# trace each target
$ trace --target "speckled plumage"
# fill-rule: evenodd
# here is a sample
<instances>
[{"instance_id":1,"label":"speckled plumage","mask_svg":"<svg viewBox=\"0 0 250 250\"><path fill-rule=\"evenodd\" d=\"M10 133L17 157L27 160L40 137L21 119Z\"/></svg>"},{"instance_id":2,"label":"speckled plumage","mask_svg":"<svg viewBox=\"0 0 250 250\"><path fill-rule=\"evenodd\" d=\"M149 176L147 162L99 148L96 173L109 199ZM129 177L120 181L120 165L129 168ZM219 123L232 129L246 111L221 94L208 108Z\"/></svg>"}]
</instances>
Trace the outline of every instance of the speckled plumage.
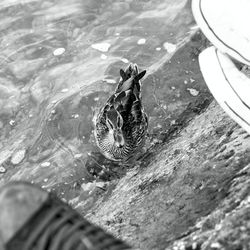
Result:
<instances>
[{"instance_id":1,"label":"speckled plumage","mask_svg":"<svg viewBox=\"0 0 250 250\"><path fill-rule=\"evenodd\" d=\"M138 68L136 64L130 64L124 72L121 68L120 72L121 78L117 85L115 92L109 98L104 106L99 111L94 120L94 127L95 125L94 133L97 144L103 154L109 159L116 161L126 161L129 159L134 157L143 146L148 126L148 121L146 113L144 111L141 100L141 84L140 79L145 75L146 71L138 72Z\"/></svg>"}]
</instances>

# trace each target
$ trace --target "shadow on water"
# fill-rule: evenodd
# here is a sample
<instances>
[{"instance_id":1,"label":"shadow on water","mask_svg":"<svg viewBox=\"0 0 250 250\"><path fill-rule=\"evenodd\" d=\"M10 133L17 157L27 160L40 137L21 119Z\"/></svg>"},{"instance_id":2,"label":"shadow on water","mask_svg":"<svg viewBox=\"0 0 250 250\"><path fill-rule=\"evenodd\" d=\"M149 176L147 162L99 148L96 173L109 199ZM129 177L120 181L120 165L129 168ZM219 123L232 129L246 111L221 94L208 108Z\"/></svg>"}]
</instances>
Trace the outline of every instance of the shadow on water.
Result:
<instances>
[{"instance_id":1,"label":"shadow on water","mask_svg":"<svg viewBox=\"0 0 250 250\"><path fill-rule=\"evenodd\" d=\"M148 75L143 82L143 101L149 116L150 127L147 147L155 143L155 139L171 125L189 102L195 100L198 93L206 91L197 78L197 59L191 60L190 54L182 54L178 60L178 53L183 46L190 43L190 37L195 33L194 24L188 1L152 0L127 1L95 0L82 1L78 0L57 1L53 0L44 1L38 0L2 0L0 4L0 109L0 155L1 173L0 182L4 183L11 180L22 179L37 183L48 189L55 189L61 196L67 199L74 197L75 190L79 190L82 183L92 182L98 179L105 182L119 178L126 173L127 168L109 161L98 152L93 139L92 117L95 109L103 104L114 89L119 76L119 69L127 66L129 62L137 63L140 69L147 69ZM186 64L181 62L183 56L187 57Z\"/></svg>"}]
</instances>

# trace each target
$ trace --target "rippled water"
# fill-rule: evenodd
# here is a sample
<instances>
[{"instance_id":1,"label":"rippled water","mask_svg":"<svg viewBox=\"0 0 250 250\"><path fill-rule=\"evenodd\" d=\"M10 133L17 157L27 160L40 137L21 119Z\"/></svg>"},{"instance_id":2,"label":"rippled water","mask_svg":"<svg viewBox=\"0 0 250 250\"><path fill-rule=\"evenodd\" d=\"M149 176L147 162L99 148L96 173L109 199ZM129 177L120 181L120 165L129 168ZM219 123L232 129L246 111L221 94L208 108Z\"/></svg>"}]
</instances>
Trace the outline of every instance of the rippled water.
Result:
<instances>
[{"instance_id":1,"label":"rippled water","mask_svg":"<svg viewBox=\"0 0 250 250\"><path fill-rule=\"evenodd\" d=\"M118 70L127 66L129 62L137 63L140 69L147 69L147 77L143 83L143 98L146 110L149 114L150 134L159 133L165 129L188 102L198 94L192 86L192 71L182 64L181 60L176 62L176 73L167 76L162 66L171 63L171 56L190 40L194 24L188 0L139 0L135 1L87 0L44 1L40 0L1 0L0 5L0 145L1 183L11 180L22 179L38 183L46 188L65 189L65 185L74 186L93 179L95 175L100 174L107 162L98 154L93 139L92 117L94 110L102 105L115 87L115 82L119 79ZM184 74L188 75L186 82L178 79ZM179 84L173 86L174 82Z\"/></svg>"}]
</instances>

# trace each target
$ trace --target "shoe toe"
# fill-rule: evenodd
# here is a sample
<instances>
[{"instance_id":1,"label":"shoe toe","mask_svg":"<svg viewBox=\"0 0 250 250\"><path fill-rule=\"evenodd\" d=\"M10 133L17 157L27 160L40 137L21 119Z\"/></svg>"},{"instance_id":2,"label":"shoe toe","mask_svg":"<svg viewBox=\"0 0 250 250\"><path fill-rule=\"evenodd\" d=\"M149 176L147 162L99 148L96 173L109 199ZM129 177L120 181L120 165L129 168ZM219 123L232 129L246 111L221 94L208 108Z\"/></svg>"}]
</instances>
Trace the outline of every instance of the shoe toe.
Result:
<instances>
[{"instance_id":1,"label":"shoe toe","mask_svg":"<svg viewBox=\"0 0 250 250\"><path fill-rule=\"evenodd\" d=\"M15 235L15 234L41 206L45 202L48 197L48 193L35 186L33 186L27 183L21 182L16 182L8 184L1 189L0 194L0 212L1 210L0 217L0 237L4 244L11 238Z\"/></svg>"}]
</instances>

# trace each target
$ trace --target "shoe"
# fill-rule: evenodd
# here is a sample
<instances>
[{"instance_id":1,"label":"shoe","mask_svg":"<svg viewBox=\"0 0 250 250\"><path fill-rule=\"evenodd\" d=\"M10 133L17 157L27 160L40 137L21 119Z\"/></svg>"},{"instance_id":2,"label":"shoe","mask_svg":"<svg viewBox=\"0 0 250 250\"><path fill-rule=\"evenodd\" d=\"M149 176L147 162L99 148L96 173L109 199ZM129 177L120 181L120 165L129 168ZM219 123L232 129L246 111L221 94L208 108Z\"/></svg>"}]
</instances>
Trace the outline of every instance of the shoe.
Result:
<instances>
[{"instance_id":1,"label":"shoe","mask_svg":"<svg viewBox=\"0 0 250 250\"><path fill-rule=\"evenodd\" d=\"M52 194L47 192L36 186L23 182L14 182L3 187L0 192L0 249L3 250L114 250L129 249L129 246L124 243L120 240L115 238L98 227L90 223L68 205L60 200Z\"/></svg>"},{"instance_id":2,"label":"shoe","mask_svg":"<svg viewBox=\"0 0 250 250\"><path fill-rule=\"evenodd\" d=\"M232 61L227 54L221 53L216 47L211 47L204 50L199 56L199 62L201 71L206 83L214 97L220 105L230 116L234 120L250 134L250 79L245 74L238 70L238 69Z\"/></svg>"},{"instance_id":3,"label":"shoe","mask_svg":"<svg viewBox=\"0 0 250 250\"><path fill-rule=\"evenodd\" d=\"M244 64L250 65L250 28L249 30L250 17L249 13L250 7L250 0L194 0L192 2L192 9L194 17L198 25L207 38L211 41L212 44L222 52L227 54L233 58Z\"/></svg>"},{"instance_id":4,"label":"shoe","mask_svg":"<svg viewBox=\"0 0 250 250\"><path fill-rule=\"evenodd\" d=\"M141 78L145 75L146 71L145 70L139 73L138 68L136 64L130 64L125 71L121 69L120 72L121 78L117 85L116 89L94 118L94 133L96 142L102 154L107 158L114 161L121 161L125 162L136 156L143 146L147 132L148 126L148 119L143 107L141 99Z\"/></svg>"}]
</instances>

